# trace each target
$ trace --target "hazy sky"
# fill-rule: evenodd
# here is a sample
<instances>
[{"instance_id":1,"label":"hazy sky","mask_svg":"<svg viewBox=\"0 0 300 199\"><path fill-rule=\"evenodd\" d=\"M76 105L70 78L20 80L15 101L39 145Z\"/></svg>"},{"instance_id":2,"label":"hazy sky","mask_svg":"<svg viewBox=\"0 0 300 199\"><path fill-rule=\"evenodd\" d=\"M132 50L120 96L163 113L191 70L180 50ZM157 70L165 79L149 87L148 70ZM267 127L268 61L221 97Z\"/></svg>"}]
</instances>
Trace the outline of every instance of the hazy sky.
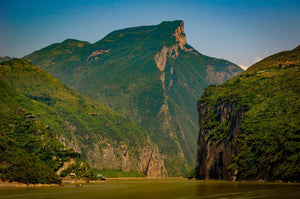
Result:
<instances>
[{"instance_id":1,"label":"hazy sky","mask_svg":"<svg viewBox=\"0 0 300 199\"><path fill-rule=\"evenodd\" d=\"M191 0L160 0L156 1L136 0L127 1L123 0L107 1L95 0L0 0L0 56L22 57L34 51L56 42L61 42L68 38L72 38L93 43L101 39L109 33L115 30L129 27L145 25L155 25L161 22L180 19L184 20L187 42L201 53L209 56L226 59L240 65L250 66L255 61L280 51L293 49L300 44L300 0Z\"/></svg>"}]
</instances>

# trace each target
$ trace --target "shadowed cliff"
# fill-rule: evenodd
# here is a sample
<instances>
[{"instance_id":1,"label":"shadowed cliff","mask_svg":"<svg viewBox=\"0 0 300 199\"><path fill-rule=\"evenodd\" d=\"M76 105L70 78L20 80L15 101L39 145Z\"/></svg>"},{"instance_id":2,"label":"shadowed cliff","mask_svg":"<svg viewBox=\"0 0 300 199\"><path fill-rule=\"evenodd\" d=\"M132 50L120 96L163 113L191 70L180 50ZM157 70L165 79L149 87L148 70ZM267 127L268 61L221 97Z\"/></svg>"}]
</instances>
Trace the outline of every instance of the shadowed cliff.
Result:
<instances>
[{"instance_id":1,"label":"shadowed cliff","mask_svg":"<svg viewBox=\"0 0 300 199\"><path fill-rule=\"evenodd\" d=\"M300 46L292 50L279 53L266 58L258 63L252 66L240 75L232 79L221 85L207 87L201 98L198 102L198 107L200 131L198 137L198 148L196 175L199 179L256 180L262 180L271 181L275 180L290 181L299 181L300 177L300 118L299 114L300 108Z\"/></svg>"}]
</instances>

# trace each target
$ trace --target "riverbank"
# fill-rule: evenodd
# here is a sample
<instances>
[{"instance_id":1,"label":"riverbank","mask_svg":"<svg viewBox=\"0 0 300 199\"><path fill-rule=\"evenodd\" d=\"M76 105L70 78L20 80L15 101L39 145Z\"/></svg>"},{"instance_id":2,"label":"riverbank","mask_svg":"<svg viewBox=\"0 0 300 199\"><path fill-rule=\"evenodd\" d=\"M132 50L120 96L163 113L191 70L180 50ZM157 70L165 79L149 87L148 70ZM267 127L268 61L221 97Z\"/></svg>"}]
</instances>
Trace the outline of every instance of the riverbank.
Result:
<instances>
[{"instance_id":1,"label":"riverbank","mask_svg":"<svg viewBox=\"0 0 300 199\"><path fill-rule=\"evenodd\" d=\"M19 188L24 187L53 187L62 186L59 184L27 184L16 182L4 182L0 180L0 188L14 188L21 187Z\"/></svg>"},{"instance_id":2,"label":"riverbank","mask_svg":"<svg viewBox=\"0 0 300 199\"><path fill-rule=\"evenodd\" d=\"M68 179L62 179L62 183L60 184L28 184L16 182L4 182L0 180L0 188L14 188L21 187L19 188L26 187L54 187L63 186L69 184L81 184L92 183L90 184L104 183L105 181L98 180L94 181L91 181L87 182L86 180ZM119 181L128 180L152 180L154 179L160 181L158 180L175 179L184 179L186 178L178 177L159 178L140 177L119 177L117 178L106 178L106 182L107 181L121 180Z\"/></svg>"},{"instance_id":3,"label":"riverbank","mask_svg":"<svg viewBox=\"0 0 300 199\"><path fill-rule=\"evenodd\" d=\"M27 184L15 182L4 182L0 180L0 188L16 188L37 187L57 187L72 184L74 185L79 184L101 184L107 182L113 183L116 182L132 181L151 182L168 182L168 181L172 182L177 181L178 184L178 182L187 181L192 181L201 183L206 184L216 184L220 183L225 184L275 184L284 184L299 185L300 187L300 183L292 182L287 183L278 181L274 182L254 181L239 181L235 182L223 180L203 180L189 179L181 177L174 177L160 178L138 177L120 177L118 178L106 178L106 181L97 180L95 181L90 181L88 182L84 180L66 179L62 179L62 183L60 184Z\"/></svg>"}]
</instances>

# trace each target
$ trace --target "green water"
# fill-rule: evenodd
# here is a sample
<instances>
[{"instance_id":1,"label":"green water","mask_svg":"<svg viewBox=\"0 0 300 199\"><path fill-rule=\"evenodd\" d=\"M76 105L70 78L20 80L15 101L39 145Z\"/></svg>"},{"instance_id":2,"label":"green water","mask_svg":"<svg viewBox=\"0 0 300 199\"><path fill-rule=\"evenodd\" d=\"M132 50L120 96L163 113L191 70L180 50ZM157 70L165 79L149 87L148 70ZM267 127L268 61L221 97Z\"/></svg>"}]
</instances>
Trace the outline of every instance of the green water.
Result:
<instances>
[{"instance_id":1,"label":"green water","mask_svg":"<svg viewBox=\"0 0 300 199\"><path fill-rule=\"evenodd\" d=\"M113 180L109 180L104 183L94 184L83 184L83 187L76 187L75 185L71 184L60 187L42 187L20 188L0 188L0 199L10 199L14 198L23 199L31 199L35 198L44 199L96 199L105 198L132 199L136 198L147 199L160 199L164 198L189 199L214 198L227 199L232 199L237 198L241 199L254 198L269 198L273 199L292 198L300 198L300 184L285 184L263 183L239 183L219 181L200 181L180 179L161 179L157 180L153 179L136 179L132 180L114 179Z\"/></svg>"}]
</instances>

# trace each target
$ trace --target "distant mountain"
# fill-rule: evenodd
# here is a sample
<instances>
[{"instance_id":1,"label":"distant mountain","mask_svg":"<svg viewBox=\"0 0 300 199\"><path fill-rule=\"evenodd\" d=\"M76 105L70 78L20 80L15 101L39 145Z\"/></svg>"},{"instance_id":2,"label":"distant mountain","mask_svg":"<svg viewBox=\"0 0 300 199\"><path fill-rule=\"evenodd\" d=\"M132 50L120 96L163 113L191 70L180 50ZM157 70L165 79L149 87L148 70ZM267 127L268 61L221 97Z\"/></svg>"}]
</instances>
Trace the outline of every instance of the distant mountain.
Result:
<instances>
[{"instance_id":1,"label":"distant mountain","mask_svg":"<svg viewBox=\"0 0 300 199\"><path fill-rule=\"evenodd\" d=\"M0 63L3 62L13 59L13 58L6 56L4 57L0 57Z\"/></svg>"},{"instance_id":2,"label":"distant mountain","mask_svg":"<svg viewBox=\"0 0 300 199\"><path fill-rule=\"evenodd\" d=\"M49 133L55 136L65 147L73 149L76 152L81 154L83 159L87 161L92 168L103 169L133 171L151 177L162 177L166 175L164 168L164 163L155 144L151 140L146 132L134 123L107 107L84 96L68 88L52 76L41 69L25 60L18 59L14 59L0 64L1 94L0 104L1 124L1 135L8 139L7 129L13 133L18 133L20 137L22 133L31 132L36 132L43 137L49 137ZM29 126L17 128L20 124L27 123L27 120L38 122ZM31 143L33 149L44 142L35 141ZM16 114L20 110L24 110L25 114ZM36 154L45 153L42 151L35 151ZM46 135L42 134L46 131ZM28 151L32 152L29 148Z\"/></svg>"},{"instance_id":3,"label":"distant mountain","mask_svg":"<svg viewBox=\"0 0 300 199\"><path fill-rule=\"evenodd\" d=\"M279 180L287 182L300 180L300 76L300 45L292 51L286 51L270 56L248 68L245 72L221 85L215 86L211 86L206 89L198 103L200 130L198 138L198 155L196 176L201 179L260 180L264 180L268 181Z\"/></svg>"},{"instance_id":4,"label":"distant mountain","mask_svg":"<svg viewBox=\"0 0 300 199\"><path fill-rule=\"evenodd\" d=\"M75 40L67 40L59 44L54 44L24 57L25 58L48 72L70 87L81 93L107 105L116 111L126 116L143 127L149 132L150 136L159 147L160 152L164 154L169 175L181 175L195 164L196 148L197 114L194 108L205 87L211 84L220 84L243 71L238 66L225 60L208 57L201 54L186 43L186 36L184 32L184 25L182 21L174 21L170 22L163 22L158 25L137 27L114 31L96 43L92 44Z\"/></svg>"}]
</instances>

